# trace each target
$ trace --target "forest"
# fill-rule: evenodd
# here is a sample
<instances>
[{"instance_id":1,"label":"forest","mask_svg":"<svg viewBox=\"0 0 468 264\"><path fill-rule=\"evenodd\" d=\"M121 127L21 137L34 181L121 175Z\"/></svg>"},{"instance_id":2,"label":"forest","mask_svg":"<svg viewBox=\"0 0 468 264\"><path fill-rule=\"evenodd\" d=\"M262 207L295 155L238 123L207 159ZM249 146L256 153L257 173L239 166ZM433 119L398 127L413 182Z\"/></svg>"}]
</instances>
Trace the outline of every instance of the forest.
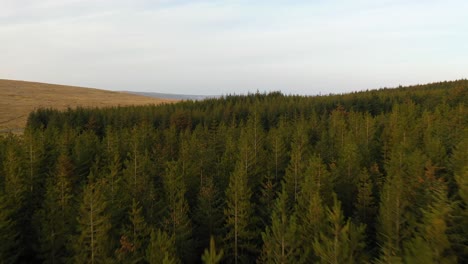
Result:
<instances>
[{"instance_id":1,"label":"forest","mask_svg":"<svg viewBox=\"0 0 468 264\"><path fill-rule=\"evenodd\" d=\"M172 104L102 108L79 108L64 110L38 109L29 115L27 127L22 135L9 134L0 136L0 263L319 263L468 263L468 110L468 79L422 85L318 96L285 95L279 92L231 95L200 101L184 101Z\"/></svg>"}]
</instances>

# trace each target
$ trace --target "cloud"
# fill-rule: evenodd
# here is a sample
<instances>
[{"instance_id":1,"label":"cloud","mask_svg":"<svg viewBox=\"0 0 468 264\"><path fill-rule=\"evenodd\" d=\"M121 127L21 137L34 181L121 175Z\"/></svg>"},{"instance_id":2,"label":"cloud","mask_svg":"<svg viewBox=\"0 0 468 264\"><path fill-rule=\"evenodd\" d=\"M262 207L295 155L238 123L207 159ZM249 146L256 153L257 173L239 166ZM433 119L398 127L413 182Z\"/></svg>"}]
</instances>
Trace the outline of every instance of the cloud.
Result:
<instances>
[{"instance_id":1,"label":"cloud","mask_svg":"<svg viewBox=\"0 0 468 264\"><path fill-rule=\"evenodd\" d=\"M463 66L468 54L463 45L468 40L465 33L468 29L465 17L468 5L460 1L333 1L134 1L49 0L45 1L9 1L0 14L0 39L4 48L10 52L0 54L0 60L9 62L0 66L1 77L53 82L125 90L131 89L162 92L211 94L271 90L282 90L288 93L312 94L353 90L466 77Z\"/></svg>"}]
</instances>

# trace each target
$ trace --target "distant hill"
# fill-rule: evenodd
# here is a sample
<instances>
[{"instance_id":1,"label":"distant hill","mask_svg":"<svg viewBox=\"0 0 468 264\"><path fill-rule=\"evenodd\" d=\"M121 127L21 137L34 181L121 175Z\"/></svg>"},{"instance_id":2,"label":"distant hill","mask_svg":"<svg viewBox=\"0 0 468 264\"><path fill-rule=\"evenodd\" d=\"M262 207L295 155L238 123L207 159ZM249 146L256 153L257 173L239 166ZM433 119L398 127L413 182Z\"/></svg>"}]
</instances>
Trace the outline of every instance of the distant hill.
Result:
<instances>
[{"instance_id":1,"label":"distant hill","mask_svg":"<svg viewBox=\"0 0 468 264\"><path fill-rule=\"evenodd\" d=\"M206 99L211 98L216 98L220 96L200 95L195 95L175 94L160 93L150 92L138 92L126 91L127 93L132 94L146 96L156 98L172 99L179 100L193 100L197 101Z\"/></svg>"},{"instance_id":2,"label":"distant hill","mask_svg":"<svg viewBox=\"0 0 468 264\"><path fill-rule=\"evenodd\" d=\"M177 101L177 99L158 98L154 96L151 97L140 95L89 88L61 85L42 83L0 79L0 132L11 131L20 133L25 126L29 113L38 108L53 108L61 110L80 106L85 107L109 107L113 106L159 104Z\"/></svg>"}]
</instances>

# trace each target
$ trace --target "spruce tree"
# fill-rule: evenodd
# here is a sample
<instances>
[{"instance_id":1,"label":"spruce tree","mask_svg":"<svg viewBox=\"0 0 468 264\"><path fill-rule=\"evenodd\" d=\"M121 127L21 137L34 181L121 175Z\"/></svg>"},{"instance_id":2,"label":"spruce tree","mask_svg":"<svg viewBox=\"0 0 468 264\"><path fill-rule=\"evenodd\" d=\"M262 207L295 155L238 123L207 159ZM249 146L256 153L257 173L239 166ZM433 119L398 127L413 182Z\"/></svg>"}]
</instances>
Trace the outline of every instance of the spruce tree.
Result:
<instances>
[{"instance_id":1,"label":"spruce tree","mask_svg":"<svg viewBox=\"0 0 468 264\"><path fill-rule=\"evenodd\" d=\"M301 191L295 209L297 215L300 232L300 240L304 241L308 241L308 243L301 243L304 253L307 257L308 262L315 262L316 258L313 253L312 243L324 226L324 220L325 214L323 198L332 200L332 187L330 179L330 173L327 171L325 166L318 157L314 156L310 160L306 173L306 177L301 186Z\"/></svg>"},{"instance_id":2,"label":"spruce tree","mask_svg":"<svg viewBox=\"0 0 468 264\"><path fill-rule=\"evenodd\" d=\"M373 193L373 185L368 172L367 169L362 169L359 175L358 181L357 192L357 198L355 208L356 206L355 213L355 217L362 223L366 224L368 229L372 227L375 220L376 212L376 208Z\"/></svg>"},{"instance_id":3,"label":"spruce tree","mask_svg":"<svg viewBox=\"0 0 468 264\"><path fill-rule=\"evenodd\" d=\"M365 246L364 237L365 226L363 225L356 226L348 220L346 222L341 208L341 204L334 194L333 205L331 208L327 208L326 213L326 224L324 230L320 232L319 237L314 239L313 245L314 253L319 259L318 263L327 263L331 264L348 263L362 263L362 251Z\"/></svg>"},{"instance_id":4,"label":"spruce tree","mask_svg":"<svg viewBox=\"0 0 468 264\"><path fill-rule=\"evenodd\" d=\"M91 181L85 186L82 199L79 210L79 215L77 219L78 223L78 231L79 233L74 243L74 263L105 263L109 261L110 250L109 245L109 230L111 229L109 215L107 211L107 205L103 191L102 182L100 181L93 182L93 174L90 174Z\"/></svg>"},{"instance_id":5,"label":"spruce tree","mask_svg":"<svg viewBox=\"0 0 468 264\"><path fill-rule=\"evenodd\" d=\"M457 259L451 251L451 246L446 233L447 231L447 220L452 210L452 206L448 199L445 184L442 182L438 182L436 186L426 191L431 193L431 200L426 208L422 210L422 218L418 224L415 236L410 240L404 244L404 262L409 263L457 263Z\"/></svg>"},{"instance_id":6,"label":"spruce tree","mask_svg":"<svg viewBox=\"0 0 468 264\"><path fill-rule=\"evenodd\" d=\"M174 237L178 255L180 256L182 261L187 262L192 261L193 248L192 231L192 224L188 214L189 210L188 204L185 198L186 188L183 180L181 168L177 162L169 162L164 177L163 182L167 204L167 210L165 219L163 220L165 229L170 235Z\"/></svg>"},{"instance_id":7,"label":"spruce tree","mask_svg":"<svg viewBox=\"0 0 468 264\"><path fill-rule=\"evenodd\" d=\"M215 241L213 237L212 238L211 236L210 241L209 249L205 249L203 256L202 254L202 259L203 263L208 264L215 264L220 263L223 257L223 250L218 251L216 250Z\"/></svg>"},{"instance_id":8,"label":"spruce tree","mask_svg":"<svg viewBox=\"0 0 468 264\"><path fill-rule=\"evenodd\" d=\"M231 175L228 187L226 191L226 207L224 211L226 222L226 238L225 236L226 252L229 261L236 263L245 263L248 258L248 254L255 252L255 247L252 241L255 235L252 229L252 220L253 214L251 200L251 190L248 185L246 171L245 171L243 162L238 162L233 173Z\"/></svg>"},{"instance_id":9,"label":"spruce tree","mask_svg":"<svg viewBox=\"0 0 468 264\"><path fill-rule=\"evenodd\" d=\"M146 251L146 260L151 264L175 264L180 263L179 259L176 252L175 241L174 237L169 235L165 231L159 230L151 230L150 241L148 247Z\"/></svg>"},{"instance_id":10,"label":"spruce tree","mask_svg":"<svg viewBox=\"0 0 468 264\"><path fill-rule=\"evenodd\" d=\"M287 194L283 187L282 191L279 195L276 201L275 207L272 214L271 226L268 226L262 234L263 243L263 248L260 260L261 263L305 263L305 259L306 255L301 251L301 240L298 239L300 231L296 221L296 215L290 215L290 208L287 208Z\"/></svg>"},{"instance_id":11,"label":"spruce tree","mask_svg":"<svg viewBox=\"0 0 468 264\"><path fill-rule=\"evenodd\" d=\"M9 204L4 194L0 193L0 251L0 263L15 263L17 260L20 252L19 234L13 213L12 204Z\"/></svg>"},{"instance_id":12,"label":"spruce tree","mask_svg":"<svg viewBox=\"0 0 468 264\"><path fill-rule=\"evenodd\" d=\"M202 250L209 246L210 237L219 237L222 232L224 222L223 205L223 200L217 188L214 184L212 177L206 177L204 182L199 192L197 206L194 211L193 219L195 224L194 237L198 237L198 248Z\"/></svg>"},{"instance_id":13,"label":"spruce tree","mask_svg":"<svg viewBox=\"0 0 468 264\"><path fill-rule=\"evenodd\" d=\"M284 181L285 187L288 194L288 203L290 208L297 200L298 196L300 192L300 187L304 179L305 171L307 167L307 143L306 135L304 130L298 130L293 140L291 148L291 157L290 162L286 170Z\"/></svg>"},{"instance_id":14,"label":"spruce tree","mask_svg":"<svg viewBox=\"0 0 468 264\"><path fill-rule=\"evenodd\" d=\"M124 263L141 263L145 258L145 251L147 247L147 241L149 238L149 230L143 215L142 214L142 207L133 198L131 210L128 214L129 221L129 225L125 227L123 234L120 239L120 247L116 252L118 260Z\"/></svg>"},{"instance_id":15,"label":"spruce tree","mask_svg":"<svg viewBox=\"0 0 468 264\"><path fill-rule=\"evenodd\" d=\"M39 243L39 249L41 257L45 263L61 263L69 257L70 248L67 242L72 234L72 228L75 223L74 218L73 189L72 182L73 166L70 159L66 153L62 152L57 161L57 166L55 172L46 182L46 192L42 207L35 216Z\"/></svg>"}]
</instances>

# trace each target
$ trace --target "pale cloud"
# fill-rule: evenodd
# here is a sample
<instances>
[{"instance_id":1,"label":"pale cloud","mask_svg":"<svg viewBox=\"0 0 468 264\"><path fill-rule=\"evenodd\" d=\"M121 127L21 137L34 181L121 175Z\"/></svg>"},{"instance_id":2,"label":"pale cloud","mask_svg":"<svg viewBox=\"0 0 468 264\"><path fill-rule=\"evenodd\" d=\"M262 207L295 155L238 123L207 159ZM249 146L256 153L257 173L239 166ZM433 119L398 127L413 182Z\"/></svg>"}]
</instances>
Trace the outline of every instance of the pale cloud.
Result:
<instances>
[{"instance_id":1,"label":"pale cloud","mask_svg":"<svg viewBox=\"0 0 468 264\"><path fill-rule=\"evenodd\" d=\"M7 78L90 86L111 89L200 94L240 93L251 91L281 90L286 93L312 94L348 91L461 78L467 78L466 71L467 50L464 46L467 41L468 23L466 17L468 6L464 1L156 1L106 1L74 0L22 1L7 1L0 13L0 44L5 52L0 54L0 68L0 78Z\"/></svg>"}]
</instances>

